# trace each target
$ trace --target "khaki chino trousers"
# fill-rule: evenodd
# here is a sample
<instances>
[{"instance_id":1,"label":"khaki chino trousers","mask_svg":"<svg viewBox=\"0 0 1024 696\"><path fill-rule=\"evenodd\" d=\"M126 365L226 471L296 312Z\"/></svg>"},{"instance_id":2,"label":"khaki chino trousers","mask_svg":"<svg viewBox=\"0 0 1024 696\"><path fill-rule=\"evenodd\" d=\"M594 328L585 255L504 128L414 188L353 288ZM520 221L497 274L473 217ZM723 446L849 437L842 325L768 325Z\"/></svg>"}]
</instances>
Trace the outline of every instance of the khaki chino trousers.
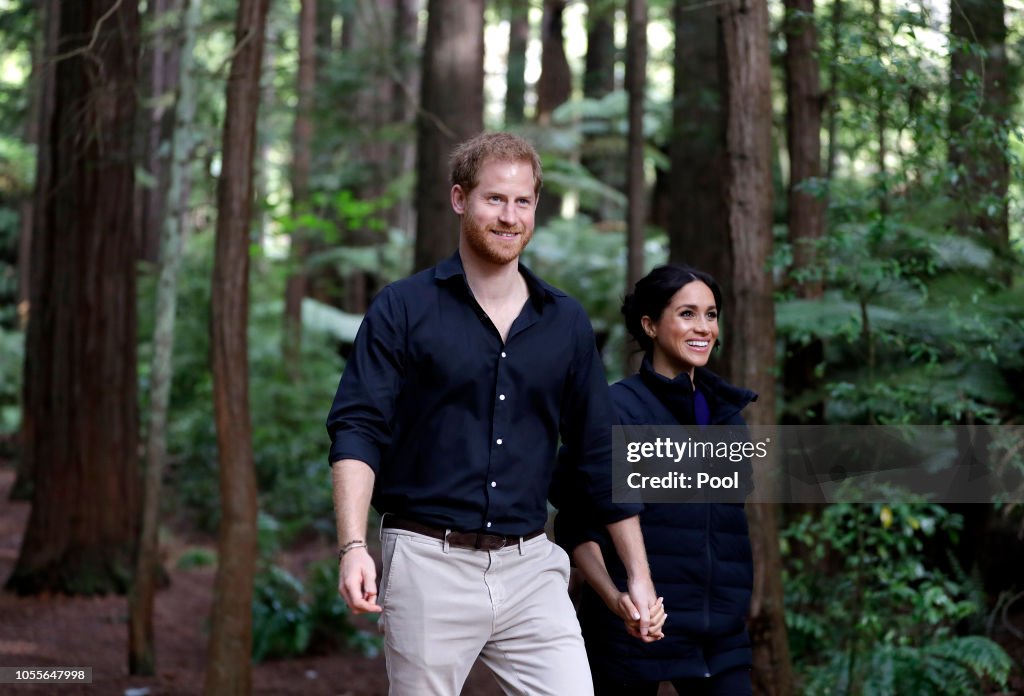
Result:
<instances>
[{"instance_id":1,"label":"khaki chino trousers","mask_svg":"<svg viewBox=\"0 0 1024 696\"><path fill-rule=\"evenodd\" d=\"M438 540L412 532L386 528L381 531L383 566L378 598L383 610L379 625L383 634L391 696L458 696L477 656L491 669L505 694L520 696L592 696L593 688L580 628L567 592L569 563L566 553L543 535L493 552L452 547Z\"/></svg>"}]
</instances>

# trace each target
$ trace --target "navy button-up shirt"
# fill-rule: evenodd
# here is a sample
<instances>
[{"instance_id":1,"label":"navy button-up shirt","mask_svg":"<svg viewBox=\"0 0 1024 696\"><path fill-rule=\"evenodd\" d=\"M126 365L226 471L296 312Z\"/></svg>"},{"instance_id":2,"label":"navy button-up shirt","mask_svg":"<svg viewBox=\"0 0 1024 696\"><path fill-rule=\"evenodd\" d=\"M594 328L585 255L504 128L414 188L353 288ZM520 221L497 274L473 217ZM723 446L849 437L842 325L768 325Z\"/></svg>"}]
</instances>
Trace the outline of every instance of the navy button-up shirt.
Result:
<instances>
[{"instance_id":1,"label":"navy button-up shirt","mask_svg":"<svg viewBox=\"0 0 1024 696\"><path fill-rule=\"evenodd\" d=\"M547 518L546 504L559 435L583 476L578 479L607 524L638 513L639 507L611 503L611 427L614 417L608 390L589 321L581 305L519 265L530 295L504 341L472 295L458 253L434 267L385 287L373 301L359 331L326 424L332 440L330 462L353 458L366 463L376 474L372 503L379 513L391 513L452 530L521 535L543 528Z\"/></svg>"}]
</instances>

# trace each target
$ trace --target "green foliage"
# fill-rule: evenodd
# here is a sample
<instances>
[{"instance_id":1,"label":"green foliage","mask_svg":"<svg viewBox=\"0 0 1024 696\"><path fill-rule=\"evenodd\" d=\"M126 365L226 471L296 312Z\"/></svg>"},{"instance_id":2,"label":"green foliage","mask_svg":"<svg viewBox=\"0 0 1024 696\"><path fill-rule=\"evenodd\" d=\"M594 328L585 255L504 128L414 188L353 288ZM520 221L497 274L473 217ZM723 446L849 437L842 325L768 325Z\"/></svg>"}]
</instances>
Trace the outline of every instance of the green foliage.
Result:
<instances>
[{"instance_id":1,"label":"green foliage","mask_svg":"<svg viewBox=\"0 0 1024 696\"><path fill-rule=\"evenodd\" d=\"M188 549L180 556L176 565L178 569L187 570L209 567L216 565L216 554L214 551L200 547Z\"/></svg>"},{"instance_id":2,"label":"green foliage","mask_svg":"<svg viewBox=\"0 0 1024 696\"><path fill-rule=\"evenodd\" d=\"M273 658L292 657L327 648L347 647L367 657L378 655L380 648L380 637L354 626L347 606L337 593L337 568L332 558L310 565L307 586L279 566L272 565L257 575L254 586L253 615L253 659L258 662Z\"/></svg>"},{"instance_id":3,"label":"green foliage","mask_svg":"<svg viewBox=\"0 0 1024 696\"><path fill-rule=\"evenodd\" d=\"M835 504L822 508L819 514L805 514L782 531L782 551L788 556L785 575L787 628L805 694L836 694L965 695L978 693L983 678L1005 685L1012 661L998 645L983 636L957 636L955 626L980 615L984 606L974 582L958 573L949 574L928 564L925 540L937 545L955 541L962 519L938 505L905 502L867 505Z\"/></svg>"},{"instance_id":4,"label":"green foliage","mask_svg":"<svg viewBox=\"0 0 1024 696\"><path fill-rule=\"evenodd\" d=\"M794 280L821 279L830 290L818 301L781 297L776 310L779 335L791 343L825 342L825 362L817 368L822 380L812 391L791 398L784 407L788 413L798 413L806 403L825 402L829 422L933 423L959 422L968 414L980 422L1001 423L1024 411L1019 394L1012 387L1024 373L1024 296L1019 289L1006 289L991 276L994 259L991 250L971 239L938 230L932 216L944 216L944 206L876 218L870 223L836 223L817 247L818 254L830 261L794 274ZM856 194L840 198L837 214L856 216ZM776 261L788 262L785 246Z\"/></svg>"},{"instance_id":5,"label":"green foliage","mask_svg":"<svg viewBox=\"0 0 1024 696\"><path fill-rule=\"evenodd\" d=\"M544 280L566 292L580 302L587 312L600 345L622 346L626 340L620 311L625 283L626 252L623 227L601 228L594 226L586 216L580 215L571 220L559 218L538 229L523 255L525 263ZM649 269L667 260L667 242L662 235L650 235L645 246L645 261ZM604 355L609 378L616 379L621 375L621 356L613 350L604 350Z\"/></svg>"},{"instance_id":6,"label":"green foliage","mask_svg":"<svg viewBox=\"0 0 1024 696\"><path fill-rule=\"evenodd\" d=\"M254 455L261 509L280 521L286 537L309 525L326 532L333 529L324 421L342 366L328 334L308 330L304 333L301 376L295 381L281 361L282 304L284 269L259 261L252 272L263 271L261 282L252 284L249 337L250 395ZM201 527L213 530L219 517L216 435L212 403L212 377L209 366L209 297L212 260L211 238L201 236L192 240L184 260L180 280L174 357L175 367L169 414L168 443L171 485L178 504L190 510ZM143 395L147 391L149 326L139 325L144 349L139 352ZM142 317L148 318L152 294L151 282L141 289Z\"/></svg>"}]
</instances>

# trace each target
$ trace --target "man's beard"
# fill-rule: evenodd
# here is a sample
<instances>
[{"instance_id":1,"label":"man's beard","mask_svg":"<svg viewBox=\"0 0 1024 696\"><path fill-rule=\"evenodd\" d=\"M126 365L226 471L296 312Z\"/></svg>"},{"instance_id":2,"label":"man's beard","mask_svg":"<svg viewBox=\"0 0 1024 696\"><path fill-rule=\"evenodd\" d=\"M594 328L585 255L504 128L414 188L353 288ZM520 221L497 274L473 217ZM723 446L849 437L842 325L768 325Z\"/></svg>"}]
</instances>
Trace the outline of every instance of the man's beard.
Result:
<instances>
[{"instance_id":1,"label":"man's beard","mask_svg":"<svg viewBox=\"0 0 1024 696\"><path fill-rule=\"evenodd\" d=\"M476 224L468 214L463 216L461 226L463 235L470 249L479 257L488 262L500 265L508 264L516 259L528 243L532 237L532 230L528 230L524 225L520 224L509 227L494 225L487 226ZM504 240L492 234L492 230L498 232L519 233L515 240Z\"/></svg>"}]
</instances>

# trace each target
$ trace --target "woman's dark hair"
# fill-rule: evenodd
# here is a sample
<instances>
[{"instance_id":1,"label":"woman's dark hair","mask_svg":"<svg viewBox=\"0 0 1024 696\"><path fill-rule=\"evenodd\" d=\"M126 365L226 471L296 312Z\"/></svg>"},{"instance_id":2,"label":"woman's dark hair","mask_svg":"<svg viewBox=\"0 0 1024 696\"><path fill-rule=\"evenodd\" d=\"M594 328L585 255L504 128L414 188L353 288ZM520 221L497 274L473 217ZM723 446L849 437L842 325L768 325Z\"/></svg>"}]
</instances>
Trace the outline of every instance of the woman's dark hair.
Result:
<instances>
[{"instance_id":1,"label":"woman's dark hair","mask_svg":"<svg viewBox=\"0 0 1024 696\"><path fill-rule=\"evenodd\" d=\"M709 273L687 266L665 265L656 268L637 282L633 292L625 297L621 311L625 318L626 329L635 339L643 351L648 352L653 348L653 341L644 331L641 320L643 316L648 316L655 321L659 320L672 297L684 286L695 281L701 281L709 287L713 295L717 309L721 312L723 303L721 290L716 280Z\"/></svg>"}]
</instances>

